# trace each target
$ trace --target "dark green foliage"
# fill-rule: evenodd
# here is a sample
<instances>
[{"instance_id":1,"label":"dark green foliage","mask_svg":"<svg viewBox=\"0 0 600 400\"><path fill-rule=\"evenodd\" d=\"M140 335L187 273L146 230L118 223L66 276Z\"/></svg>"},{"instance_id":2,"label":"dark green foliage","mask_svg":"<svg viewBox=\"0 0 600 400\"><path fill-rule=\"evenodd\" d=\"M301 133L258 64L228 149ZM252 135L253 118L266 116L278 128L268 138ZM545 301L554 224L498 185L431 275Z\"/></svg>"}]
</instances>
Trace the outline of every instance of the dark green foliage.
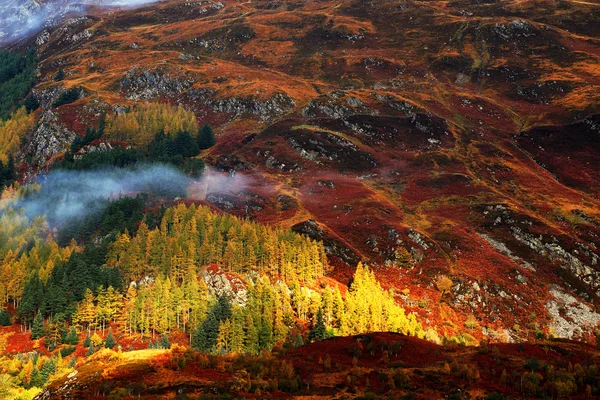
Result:
<instances>
[{"instance_id":1,"label":"dark green foliage","mask_svg":"<svg viewBox=\"0 0 600 400\"><path fill-rule=\"evenodd\" d=\"M6 165L0 160L0 192L2 192L3 188L10 185L15 180L16 176L16 171L13 158L10 156Z\"/></svg>"},{"instance_id":2,"label":"dark green foliage","mask_svg":"<svg viewBox=\"0 0 600 400\"><path fill-rule=\"evenodd\" d=\"M63 342L63 343L68 344L74 345L78 344L79 340L77 332L75 328L73 327L68 334Z\"/></svg>"},{"instance_id":3,"label":"dark green foliage","mask_svg":"<svg viewBox=\"0 0 600 400\"><path fill-rule=\"evenodd\" d=\"M7 51L0 51L0 119L5 119L9 117L12 111L16 109L30 91L36 80L35 72L37 65L37 57L34 50L30 50L24 55L15 52Z\"/></svg>"},{"instance_id":4,"label":"dark green foliage","mask_svg":"<svg viewBox=\"0 0 600 400\"><path fill-rule=\"evenodd\" d=\"M189 132L184 131L177 134L175 137L174 141L173 141L176 153L179 154L185 158L193 157L199 154L200 150L197 143L192 137Z\"/></svg>"},{"instance_id":5,"label":"dark green foliage","mask_svg":"<svg viewBox=\"0 0 600 400\"><path fill-rule=\"evenodd\" d=\"M87 358L88 357L94 354L95 350L94 349L93 343L92 345L91 343L86 354Z\"/></svg>"},{"instance_id":6,"label":"dark green foliage","mask_svg":"<svg viewBox=\"0 0 600 400\"><path fill-rule=\"evenodd\" d=\"M83 346L86 348L90 347L91 345L91 338L89 332L88 332L84 340Z\"/></svg>"},{"instance_id":7,"label":"dark green foliage","mask_svg":"<svg viewBox=\"0 0 600 400\"><path fill-rule=\"evenodd\" d=\"M533 371L539 370L541 366L539 361L534 357L533 357L528 360L527 361L524 365L525 368L530 370Z\"/></svg>"},{"instance_id":8,"label":"dark green foliage","mask_svg":"<svg viewBox=\"0 0 600 400\"><path fill-rule=\"evenodd\" d=\"M207 318L199 325L192 338L192 346L197 349L203 351L210 352L214 351L219 331L219 324L227 319L231 318L232 312L231 305L227 297L222 294L218 299L218 300L209 311Z\"/></svg>"},{"instance_id":9,"label":"dark green foliage","mask_svg":"<svg viewBox=\"0 0 600 400\"><path fill-rule=\"evenodd\" d=\"M216 144L216 139L213 131L210 125L206 124L200 128L197 136L197 140L198 146L200 150L204 150L210 148Z\"/></svg>"},{"instance_id":10,"label":"dark green foliage","mask_svg":"<svg viewBox=\"0 0 600 400\"><path fill-rule=\"evenodd\" d=\"M44 287L37 274L34 274L25 286L19 307L17 312L17 316L22 322L29 323L33 320L34 314L44 303Z\"/></svg>"},{"instance_id":11,"label":"dark green foliage","mask_svg":"<svg viewBox=\"0 0 600 400\"><path fill-rule=\"evenodd\" d=\"M28 112L31 112L37 110L40 106L40 104L36 96L32 94L30 94L25 100L23 104Z\"/></svg>"},{"instance_id":12,"label":"dark green foliage","mask_svg":"<svg viewBox=\"0 0 600 400\"><path fill-rule=\"evenodd\" d=\"M63 226L58 235L58 242L62 245L66 245L73 238L79 241L87 241L93 236L101 237L114 236L126 230L133 235L137 231L137 227L144 217L144 211L148 197L147 195L139 195L135 197L123 197L117 200L112 201L104 199L100 199L96 200L96 209L103 210L98 213L91 213L84 219L74 221Z\"/></svg>"},{"instance_id":13,"label":"dark green foliage","mask_svg":"<svg viewBox=\"0 0 600 400\"><path fill-rule=\"evenodd\" d=\"M26 285L24 291L23 300L19 307L17 314L22 321L30 321L34 310L39 306L39 315L50 315L63 314L67 316L72 315L76 308L76 302L82 300L85 290L89 288L95 291L101 286L107 287L111 286L120 291L122 287L121 276L118 269L103 266L106 259L106 244L99 246L86 246L83 252L74 252L66 263L56 266L45 285L39 280L36 274Z\"/></svg>"},{"instance_id":14,"label":"dark green foliage","mask_svg":"<svg viewBox=\"0 0 600 400\"><path fill-rule=\"evenodd\" d=\"M75 86L68 89L60 94L57 100L53 103L52 107L58 107L63 105L72 103L78 100L81 96L83 89L79 87Z\"/></svg>"},{"instance_id":15,"label":"dark green foliage","mask_svg":"<svg viewBox=\"0 0 600 400\"><path fill-rule=\"evenodd\" d=\"M317 313L316 321L314 325L309 334L309 341L319 341L324 339L327 337L327 333L325 324L323 320L322 311L320 308Z\"/></svg>"},{"instance_id":16,"label":"dark green foliage","mask_svg":"<svg viewBox=\"0 0 600 400\"><path fill-rule=\"evenodd\" d=\"M29 387L36 387L40 388L44 386L45 382L39 370L34 365L34 368L31 375Z\"/></svg>"},{"instance_id":17,"label":"dark green foliage","mask_svg":"<svg viewBox=\"0 0 600 400\"><path fill-rule=\"evenodd\" d=\"M205 168L205 164L203 160L198 158L189 158L184 161L183 166L180 166L180 170L181 170L188 175L195 178L199 178L202 174Z\"/></svg>"},{"instance_id":18,"label":"dark green foliage","mask_svg":"<svg viewBox=\"0 0 600 400\"><path fill-rule=\"evenodd\" d=\"M0 326L11 326L12 324L11 319L10 321L10 316L8 312L4 310L0 310Z\"/></svg>"},{"instance_id":19,"label":"dark green foliage","mask_svg":"<svg viewBox=\"0 0 600 400\"><path fill-rule=\"evenodd\" d=\"M112 328L109 328L107 338L105 342L105 347L111 349L115 346L115 340L112 332Z\"/></svg>"},{"instance_id":20,"label":"dark green foliage","mask_svg":"<svg viewBox=\"0 0 600 400\"><path fill-rule=\"evenodd\" d=\"M54 76L54 81L61 81L65 78L65 74L62 68L57 71L57 72Z\"/></svg>"},{"instance_id":21,"label":"dark green foliage","mask_svg":"<svg viewBox=\"0 0 600 400\"><path fill-rule=\"evenodd\" d=\"M74 159L74 155L82 148L102 136L104 129L104 120L101 120L98 130L86 128L86 135L82 138L76 137L71 145L70 151L65 156L62 161L54 165L54 169L81 170L88 170L111 167L122 168L131 167L137 164L157 162L173 165L189 175L196 177L200 176L205 166L203 160L194 158L199 152L198 145L188 132L181 132L176 135L175 139L161 131L155 135L154 139L149 143L147 150L130 148L117 147L107 151L99 151L83 154Z\"/></svg>"},{"instance_id":22,"label":"dark green foliage","mask_svg":"<svg viewBox=\"0 0 600 400\"><path fill-rule=\"evenodd\" d=\"M163 349L169 349L171 348L171 344L167 335L163 333L161 342L160 344Z\"/></svg>"},{"instance_id":23,"label":"dark green foliage","mask_svg":"<svg viewBox=\"0 0 600 400\"><path fill-rule=\"evenodd\" d=\"M50 375L56 371L56 367L54 358L51 358L45 362L40 372L42 380L45 384L47 382ZM71 350L71 354L75 349L74 347L72 352ZM62 349L61 351L61 356L62 354Z\"/></svg>"},{"instance_id":24,"label":"dark green foliage","mask_svg":"<svg viewBox=\"0 0 600 400\"><path fill-rule=\"evenodd\" d=\"M44 336L45 332L44 320L43 319L42 315L39 311L35 317L33 323L31 331L31 340L35 340L39 339Z\"/></svg>"},{"instance_id":25,"label":"dark green foliage","mask_svg":"<svg viewBox=\"0 0 600 400\"><path fill-rule=\"evenodd\" d=\"M63 358L68 356L76 351L76 347L74 346L67 346L69 347L65 347L60 350L60 353Z\"/></svg>"}]
</instances>

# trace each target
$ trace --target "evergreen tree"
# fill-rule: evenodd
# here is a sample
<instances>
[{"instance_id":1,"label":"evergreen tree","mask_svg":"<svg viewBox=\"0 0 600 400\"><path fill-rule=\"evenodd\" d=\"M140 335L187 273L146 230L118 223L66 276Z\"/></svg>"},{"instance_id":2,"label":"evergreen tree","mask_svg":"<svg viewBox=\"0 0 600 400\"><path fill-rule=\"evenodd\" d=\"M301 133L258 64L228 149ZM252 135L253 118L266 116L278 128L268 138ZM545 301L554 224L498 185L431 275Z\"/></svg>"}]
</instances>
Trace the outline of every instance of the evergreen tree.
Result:
<instances>
[{"instance_id":1,"label":"evergreen tree","mask_svg":"<svg viewBox=\"0 0 600 400\"><path fill-rule=\"evenodd\" d=\"M176 152L185 158L194 157L200 153L200 149L196 141L192 137L188 131L184 131L179 133L178 133L173 142Z\"/></svg>"},{"instance_id":2,"label":"evergreen tree","mask_svg":"<svg viewBox=\"0 0 600 400\"><path fill-rule=\"evenodd\" d=\"M42 376L36 365L34 367L31 375L29 387L36 387L41 388L44 386L45 382Z\"/></svg>"},{"instance_id":3,"label":"evergreen tree","mask_svg":"<svg viewBox=\"0 0 600 400\"><path fill-rule=\"evenodd\" d=\"M0 325L3 326L10 326L12 325L9 314L8 312L4 310L0 310Z\"/></svg>"},{"instance_id":4,"label":"evergreen tree","mask_svg":"<svg viewBox=\"0 0 600 400\"><path fill-rule=\"evenodd\" d=\"M39 312L38 312L35 317L33 323L33 325L31 331L31 340L35 340L39 339L44 336L45 330L44 321L41 313Z\"/></svg>"},{"instance_id":5,"label":"evergreen tree","mask_svg":"<svg viewBox=\"0 0 600 400\"><path fill-rule=\"evenodd\" d=\"M163 334L162 337L161 343L161 347L164 349L169 349L171 348L171 344L170 342L167 334Z\"/></svg>"},{"instance_id":6,"label":"evergreen tree","mask_svg":"<svg viewBox=\"0 0 600 400\"><path fill-rule=\"evenodd\" d=\"M60 68L54 76L54 81L61 81L65 78L65 74L62 68Z\"/></svg>"},{"instance_id":7,"label":"evergreen tree","mask_svg":"<svg viewBox=\"0 0 600 400\"><path fill-rule=\"evenodd\" d=\"M86 355L88 357L94 354L95 350L94 349L93 343L92 345L91 343L88 349L88 351Z\"/></svg>"},{"instance_id":8,"label":"evergreen tree","mask_svg":"<svg viewBox=\"0 0 600 400\"><path fill-rule=\"evenodd\" d=\"M66 338L65 344L77 345L79 341L77 332L75 328L73 327L70 331Z\"/></svg>"},{"instance_id":9,"label":"evergreen tree","mask_svg":"<svg viewBox=\"0 0 600 400\"><path fill-rule=\"evenodd\" d=\"M309 334L309 341L319 341L325 339L327 334L326 327L324 322L321 308L317 311L316 321L311 330Z\"/></svg>"},{"instance_id":10,"label":"evergreen tree","mask_svg":"<svg viewBox=\"0 0 600 400\"><path fill-rule=\"evenodd\" d=\"M25 100L23 104L28 112L31 112L37 110L40 106L40 104L36 96L32 94L30 94Z\"/></svg>"},{"instance_id":11,"label":"evergreen tree","mask_svg":"<svg viewBox=\"0 0 600 400\"><path fill-rule=\"evenodd\" d=\"M107 338L106 337L105 347L111 349L115 346L115 340L113 336L112 329L113 328L109 328Z\"/></svg>"},{"instance_id":12,"label":"evergreen tree","mask_svg":"<svg viewBox=\"0 0 600 400\"><path fill-rule=\"evenodd\" d=\"M205 124L199 131L197 137L197 143L200 150L204 150L210 148L216 144L216 139L213 131L209 124Z\"/></svg>"},{"instance_id":13,"label":"evergreen tree","mask_svg":"<svg viewBox=\"0 0 600 400\"><path fill-rule=\"evenodd\" d=\"M83 346L86 348L90 347L91 345L91 339L89 331L88 332L84 340Z\"/></svg>"}]
</instances>

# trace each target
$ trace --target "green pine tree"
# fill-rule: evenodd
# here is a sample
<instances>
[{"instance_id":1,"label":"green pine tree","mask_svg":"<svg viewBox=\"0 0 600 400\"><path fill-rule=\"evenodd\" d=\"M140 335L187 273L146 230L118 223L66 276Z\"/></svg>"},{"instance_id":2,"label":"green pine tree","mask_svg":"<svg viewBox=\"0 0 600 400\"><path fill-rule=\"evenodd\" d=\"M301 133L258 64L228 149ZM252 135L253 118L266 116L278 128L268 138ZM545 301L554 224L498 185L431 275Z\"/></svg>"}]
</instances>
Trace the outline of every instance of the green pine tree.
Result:
<instances>
[{"instance_id":1,"label":"green pine tree","mask_svg":"<svg viewBox=\"0 0 600 400\"><path fill-rule=\"evenodd\" d=\"M45 332L44 320L40 312L38 312L35 317L33 323L33 325L31 331L31 340L35 340L39 339L44 336Z\"/></svg>"},{"instance_id":2,"label":"green pine tree","mask_svg":"<svg viewBox=\"0 0 600 400\"><path fill-rule=\"evenodd\" d=\"M198 132L197 141L198 146L200 150L204 150L210 148L216 144L216 139L213 131L209 124L205 124Z\"/></svg>"},{"instance_id":3,"label":"green pine tree","mask_svg":"<svg viewBox=\"0 0 600 400\"><path fill-rule=\"evenodd\" d=\"M86 355L88 357L94 354L95 350L94 349L93 343L92 345L91 343L88 349L88 351Z\"/></svg>"},{"instance_id":4,"label":"green pine tree","mask_svg":"<svg viewBox=\"0 0 600 400\"><path fill-rule=\"evenodd\" d=\"M44 386L45 382L42 375L35 365L31 375L30 382L30 387L36 387L41 388Z\"/></svg>"},{"instance_id":5,"label":"green pine tree","mask_svg":"<svg viewBox=\"0 0 600 400\"><path fill-rule=\"evenodd\" d=\"M164 334L162 336L161 347L165 349L170 349L171 345L170 341L169 340L168 335Z\"/></svg>"},{"instance_id":6,"label":"green pine tree","mask_svg":"<svg viewBox=\"0 0 600 400\"><path fill-rule=\"evenodd\" d=\"M84 342L83 346L86 348L90 347L91 345L91 338L89 332L89 330L84 340Z\"/></svg>"},{"instance_id":7,"label":"green pine tree","mask_svg":"<svg viewBox=\"0 0 600 400\"><path fill-rule=\"evenodd\" d=\"M11 326L12 324L8 311L2 310L0 312L0 325L3 326Z\"/></svg>"},{"instance_id":8,"label":"green pine tree","mask_svg":"<svg viewBox=\"0 0 600 400\"><path fill-rule=\"evenodd\" d=\"M111 349L115 346L115 340L112 332L112 328L109 328L107 337L105 343L105 347Z\"/></svg>"},{"instance_id":9,"label":"green pine tree","mask_svg":"<svg viewBox=\"0 0 600 400\"><path fill-rule=\"evenodd\" d=\"M309 334L309 341L319 341L325 339L327 334L325 324L323 320L322 309L321 311L320 307L317 313L316 321L314 325Z\"/></svg>"}]
</instances>

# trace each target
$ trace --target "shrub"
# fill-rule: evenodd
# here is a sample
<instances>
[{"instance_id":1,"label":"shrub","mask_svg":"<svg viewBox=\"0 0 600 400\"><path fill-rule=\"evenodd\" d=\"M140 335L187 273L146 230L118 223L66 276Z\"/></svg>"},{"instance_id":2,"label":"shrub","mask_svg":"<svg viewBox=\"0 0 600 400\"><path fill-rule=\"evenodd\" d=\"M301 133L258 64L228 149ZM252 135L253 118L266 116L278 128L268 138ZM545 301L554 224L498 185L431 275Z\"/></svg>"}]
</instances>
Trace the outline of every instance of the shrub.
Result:
<instances>
[{"instance_id":1,"label":"shrub","mask_svg":"<svg viewBox=\"0 0 600 400\"><path fill-rule=\"evenodd\" d=\"M75 102L80 99L79 98L83 97L84 91L82 88L75 86L68 89L60 94L56 101L51 105L56 108L57 107Z\"/></svg>"}]
</instances>

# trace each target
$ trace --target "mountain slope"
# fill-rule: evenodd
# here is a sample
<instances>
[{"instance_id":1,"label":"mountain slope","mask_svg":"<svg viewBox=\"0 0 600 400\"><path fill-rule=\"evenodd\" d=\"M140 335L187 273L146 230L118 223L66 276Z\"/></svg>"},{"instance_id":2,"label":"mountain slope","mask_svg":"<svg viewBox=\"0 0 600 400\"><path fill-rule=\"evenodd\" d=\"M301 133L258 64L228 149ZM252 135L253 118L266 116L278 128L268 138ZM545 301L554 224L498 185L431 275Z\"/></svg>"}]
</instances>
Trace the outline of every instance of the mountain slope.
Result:
<instances>
[{"instance_id":1,"label":"mountain slope","mask_svg":"<svg viewBox=\"0 0 600 400\"><path fill-rule=\"evenodd\" d=\"M329 274L347 284L357 260L369 261L384 284L404 293L397 300L421 314L422 320L449 335L462 330L465 319L473 313L480 327L474 335L509 340L535 336L536 331L574 338L598 325L600 207L597 182L598 122L600 91L598 7L591 3L571 1L440 2L286 1L221 2L168 0L143 9L111 11L89 8L87 16L69 20L20 46L35 45L41 58L40 81L34 90L46 111L65 87L80 86L86 97L43 114L64 129L79 135L104 112L112 113L138 101L161 101L184 105L216 128L219 143L205 155L212 168L245 177L244 188L191 190L189 196L231 213L286 226L323 240L335 269ZM435 285L443 275L453 279L449 293ZM50 158L29 153L34 171ZM65 73L64 81L53 80L60 69ZM60 146L48 150L53 156L60 152ZM63 135L66 148L72 135ZM39 135L29 137L34 146Z\"/></svg>"}]
</instances>

